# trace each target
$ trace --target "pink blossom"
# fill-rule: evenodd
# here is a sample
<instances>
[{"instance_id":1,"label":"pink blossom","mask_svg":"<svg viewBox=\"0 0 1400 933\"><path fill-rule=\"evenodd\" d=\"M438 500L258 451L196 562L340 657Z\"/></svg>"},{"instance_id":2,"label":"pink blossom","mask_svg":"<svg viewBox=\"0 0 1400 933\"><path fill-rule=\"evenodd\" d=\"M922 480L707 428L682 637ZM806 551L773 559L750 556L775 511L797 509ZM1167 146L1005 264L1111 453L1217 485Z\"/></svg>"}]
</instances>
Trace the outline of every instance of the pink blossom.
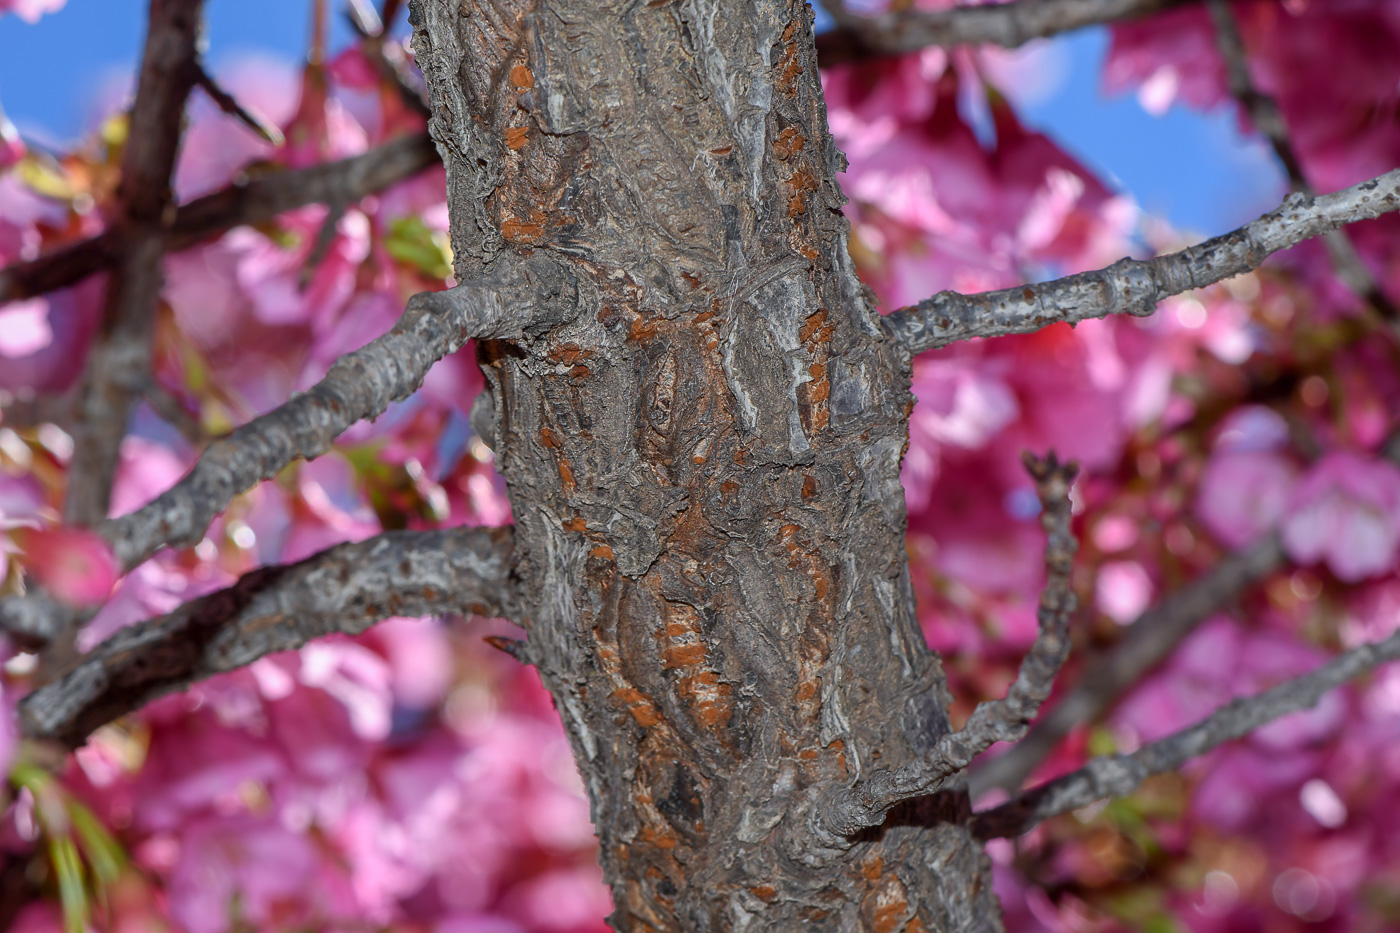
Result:
<instances>
[{"instance_id":1,"label":"pink blossom","mask_svg":"<svg viewBox=\"0 0 1400 933\"><path fill-rule=\"evenodd\" d=\"M1141 564L1133 561L1117 561L1104 564L1099 569L1096 585L1096 601L1101 611L1120 624L1130 623L1150 605L1154 591L1152 581Z\"/></svg>"},{"instance_id":2,"label":"pink blossom","mask_svg":"<svg viewBox=\"0 0 1400 933\"><path fill-rule=\"evenodd\" d=\"M1195 510L1210 531L1223 543L1232 547L1243 546L1276 526L1288 509L1296 478L1296 469L1280 455L1263 451L1226 449L1213 455L1202 477Z\"/></svg>"},{"instance_id":3,"label":"pink blossom","mask_svg":"<svg viewBox=\"0 0 1400 933\"><path fill-rule=\"evenodd\" d=\"M76 606L96 605L106 599L118 577L120 569L109 545L97 534L85 529L68 527L26 529L19 537L25 566L35 579L58 599Z\"/></svg>"},{"instance_id":4,"label":"pink blossom","mask_svg":"<svg viewBox=\"0 0 1400 933\"><path fill-rule=\"evenodd\" d=\"M1391 464L1345 452L1328 454L1305 475L1293 492L1282 528L1285 547L1293 558L1304 564L1325 561L1338 578L1351 583L1393 569L1400 540L1400 470Z\"/></svg>"},{"instance_id":5,"label":"pink blossom","mask_svg":"<svg viewBox=\"0 0 1400 933\"><path fill-rule=\"evenodd\" d=\"M7 119L2 111L0 111L0 171L4 171L19 162L27 152L27 148L20 137L14 124Z\"/></svg>"},{"instance_id":6,"label":"pink blossom","mask_svg":"<svg viewBox=\"0 0 1400 933\"><path fill-rule=\"evenodd\" d=\"M19 730L14 705L16 699L0 682L0 775L8 774L9 770L19 738Z\"/></svg>"},{"instance_id":7,"label":"pink blossom","mask_svg":"<svg viewBox=\"0 0 1400 933\"><path fill-rule=\"evenodd\" d=\"M0 0L0 16L7 12L14 12L22 19L30 23L35 23L43 14L55 12L63 7L67 0Z\"/></svg>"},{"instance_id":8,"label":"pink blossom","mask_svg":"<svg viewBox=\"0 0 1400 933\"><path fill-rule=\"evenodd\" d=\"M171 916L190 933L223 933L231 929L230 921L234 914L264 929L314 917L321 893L316 883L318 855L306 834L289 831L272 819L241 814L227 817L207 817L188 824L182 832L182 854L170 881ZM301 908L290 916L285 915L287 904Z\"/></svg>"}]
</instances>

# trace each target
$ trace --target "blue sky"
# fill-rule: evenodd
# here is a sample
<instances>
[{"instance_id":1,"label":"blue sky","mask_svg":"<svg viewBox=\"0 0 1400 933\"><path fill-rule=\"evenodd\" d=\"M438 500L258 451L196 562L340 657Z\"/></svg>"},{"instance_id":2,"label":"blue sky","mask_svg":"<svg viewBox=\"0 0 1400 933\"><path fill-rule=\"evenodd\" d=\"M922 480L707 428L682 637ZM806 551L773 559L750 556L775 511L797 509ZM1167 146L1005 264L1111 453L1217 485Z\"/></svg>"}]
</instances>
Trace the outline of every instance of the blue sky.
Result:
<instances>
[{"instance_id":1,"label":"blue sky","mask_svg":"<svg viewBox=\"0 0 1400 933\"><path fill-rule=\"evenodd\" d=\"M1130 192L1145 209L1183 228L1211 235L1229 229L1275 204L1282 193L1282 177L1263 145L1239 135L1233 114L1226 110L1204 115L1176 106L1160 118L1147 113L1131 95L1107 98L1099 92L1098 74L1109 41L1106 30L1085 30L1050 42L1047 52L1055 63L1037 100L1021 106L1025 122L1048 133L1107 180ZM94 89L115 75L130 74L140 50L147 0L70 0L62 10L31 26L12 15L0 16L0 104L25 135L57 145L77 137L89 123ZM252 52L298 60L306 48L310 27L310 0L207 0L209 58L212 68ZM333 48L350 40L350 32L333 1Z\"/></svg>"}]
</instances>

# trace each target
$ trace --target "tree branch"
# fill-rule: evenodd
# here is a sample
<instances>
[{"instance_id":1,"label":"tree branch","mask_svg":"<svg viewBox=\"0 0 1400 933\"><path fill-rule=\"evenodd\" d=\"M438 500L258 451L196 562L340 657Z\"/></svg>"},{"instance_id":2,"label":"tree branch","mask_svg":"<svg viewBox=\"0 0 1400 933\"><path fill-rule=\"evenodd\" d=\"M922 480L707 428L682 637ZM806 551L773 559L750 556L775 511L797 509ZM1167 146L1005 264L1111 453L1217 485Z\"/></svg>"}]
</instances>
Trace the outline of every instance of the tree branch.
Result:
<instances>
[{"instance_id":1,"label":"tree branch","mask_svg":"<svg viewBox=\"0 0 1400 933\"><path fill-rule=\"evenodd\" d=\"M468 339L519 337L527 327L558 322L572 305L574 286L560 266L538 256L492 278L466 283L444 292L415 294L392 331L336 361L324 379L311 389L209 444L191 471L174 486L140 509L96 527L111 546L124 571L132 569L164 546L194 544L233 497L277 473L296 459L311 459L325 452L339 435L361 419L377 417L392 402L414 393L435 361L460 348ZM77 616L36 592L0 600L0 629L15 632L30 641L49 639Z\"/></svg>"},{"instance_id":2,"label":"tree branch","mask_svg":"<svg viewBox=\"0 0 1400 933\"><path fill-rule=\"evenodd\" d=\"M1068 276L1049 282L967 296L944 291L914 306L896 310L883 319L889 332L914 354L962 340L1032 332L1057 322L1075 322L1122 312L1141 317L1151 313L1162 299L1256 269L1269 255L1347 224L1400 209L1400 168L1333 194L1311 197L1295 193L1288 196L1281 207L1235 231L1175 253L1148 260L1124 259L1102 270Z\"/></svg>"},{"instance_id":3,"label":"tree branch","mask_svg":"<svg viewBox=\"0 0 1400 933\"><path fill-rule=\"evenodd\" d=\"M1197 724L1130 754L1099 757L1075 772L1053 780L995 808L974 815L974 834L983 839L1018 836L1046 819L1087 805L1101 799L1131 794L1147 777L1179 769L1188 761L1284 715L1312 707L1328 691L1385 662L1400 658L1400 631L1383 640L1347 651L1306 675L1291 679L1259 694L1231 702Z\"/></svg>"},{"instance_id":4,"label":"tree branch","mask_svg":"<svg viewBox=\"0 0 1400 933\"><path fill-rule=\"evenodd\" d=\"M332 633L357 634L388 617L458 613L521 618L518 582L515 578L512 527L388 532L362 542L338 545L292 565L260 568L242 576L233 586L192 601L171 612L117 632L56 679L25 697L20 708L25 735L77 746L95 729L164 695L211 676L243 667L266 655L297 648L316 638Z\"/></svg>"},{"instance_id":5,"label":"tree branch","mask_svg":"<svg viewBox=\"0 0 1400 933\"><path fill-rule=\"evenodd\" d=\"M1141 18L1181 4L1190 0L1017 0L1007 3L936 10L898 9L868 17L855 16L837 17L840 28L819 34L815 39L821 68L867 58L905 54L930 46L948 48L968 44L993 44L1011 49L1033 40L1094 25Z\"/></svg>"},{"instance_id":6,"label":"tree branch","mask_svg":"<svg viewBox=\"0 0 1400 933\"><path fill-rule=\"evenodd\" d=\"M284 212L315 203L354 203L413 176L438 161L437 151L426 131L392 140L351 158L298 170L283 170L241 179L228 187L179 207L166 239L167 250L178 251L214 238L237 226L265 224ZM0 304L30 297L72 285L115 264L124 244L121 232L113 228L93 237L23 263L15 263L0 270Z\"/></svg>"},{"instance_id":7,"label":"tree branch","mask_svg":"<svg viewBox=\"0 0 1400 933\"><path fill-rule=\"evenodd\" d=\"M895 769L877 772L830 797L820 814L822 828L833 835L848 836L863 828L881 824L888 810L902 801L934 792L947 777L962 772L975 757L997 742L1019 739L1048 695L1070 648L1068 625L1078 602L1071 588L1072 560L1078 545L1070 529L1071 517L1070 489L1078 467L1072 463L1061 466L1053 452L1043 461L1026 454L1025 463L1035 480L1042 507L1041 523L1047 534L1045 557L1047 580L1039 601L1039 632L1004 700L980 703L962 730L943 736L927 756Z\"/></svg>"},{"instance_id":8,"label":"tree branch","mask_svg":"<svg viewBox=\"0 0 1400 933\"><path fill-rule=\"evenodd\" d=\"M1026 736L1000 756L970 769L970 793L973 799L995 786L1014 793L1057 744L1079 724L1097 720L1130 688L1158 666L1197 625L1256 583L1278 571L1286 562L1278 534L1270 534L1243 550L1228 555L1207 572L1143 613L1126 628L1124 636L1107 652L1083 662L1084 676L1030 728Z\"/></svg>"},{"instance_id":9,"label":"tree branch","mask_svg":"<svg viewBox=\"0 0 1400 933\"><path fill-rule=\"evenodd\" d=\"M1226 67L1230 92L1256 129L1265 137L1285 171L1292 190L1311 197L1315 192L1304 172L1301 161L1289 137L1286 122L1275 100L1257 88L1249 73L1247 55L1235 16L1227 0L1207 0L1206 5L1215 27L1217 46ZM1324 242L1339 278L1348 288L1374 308L1385 319L1396 320L1400 312L1384 293L1344 231L1334 230L1324 235Z\"/></svg>"},{"instance_id":10,"label":"tree branch","mask_svg":"<svg viewBox=\"0 0 1400 933\"><path fill-rule=\"evenodd\" d=\"M163 281L162 264L168 227L173 218L171 180L178 151L186 101L201 72L198 56L203 0L151 0L144 53L135 100L130 112L113 226L122 244L115 270L108 284L100 329L89 351L78 403L78 416L71 425L75 452L69 467L64 517L71 523L88 525L106 518L120 445L133 407L149 374L154 312Z\"/></svg>"},{"instance_id":11,"label":"tree branch","mask_svg":"<svg viewBox=\"0 0 1400 933\"><path fill-rule=\"evenodd\" d=\"M384 81L394 88L408 109L425 117L431 115L425 92L414 83L410 66L401 48L393 50L387 31L397 13L397 4L387 2L382 16L363 0L351 0L347 3L346 16L351 26L361 38L361 49Z\"/></svg>"},{"instance_id":12,"label":"tree branch","mask_svg":"<svg viewBox=\"0 0 1400 933\"><path fill-rule=\"evenodd\" d=\"M200 65L196 83L214 103L226 114L240 121L265 141L274 146L281 146L285 141L280 129L260 114L244 106L229 92L219 85L211 75Z\"/></svg>"}]
</instances>

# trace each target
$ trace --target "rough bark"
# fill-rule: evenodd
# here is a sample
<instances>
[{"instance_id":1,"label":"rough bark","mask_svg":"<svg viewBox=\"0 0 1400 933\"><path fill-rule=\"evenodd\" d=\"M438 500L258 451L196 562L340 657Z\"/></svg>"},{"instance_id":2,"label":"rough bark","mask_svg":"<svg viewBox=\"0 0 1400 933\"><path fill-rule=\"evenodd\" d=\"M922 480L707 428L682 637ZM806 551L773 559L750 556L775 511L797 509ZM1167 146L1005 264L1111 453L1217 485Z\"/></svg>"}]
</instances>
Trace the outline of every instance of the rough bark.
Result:
<instances>
[{"instance_id":1,"label":"rough bark","mask_svg":"<svg viewBox=\"0 0 1400 933\"><path fill-rule=\"evenodd\" d=\"M98 727L195 682L246 665L267 654L298 648L315 638L333 633L357 634L388 617L475 613L484 616L515 616L518 597L513 576L513 533L511 528L458 528L444 530L387 532L366 541L338 545L289 566L264 566L242 576L233 586L195 599L171 612L120 631L87 654L60 677L29 694L20 705L25 734L77 746Z\"/></svg>"},{"instance_id":2,"label":"rough bark","mask_svg":"<svg viewBox=\"0 0 1400 933\"><path fill-rule=\"evenodd\" d=\"M969 831L966 793L957 787L896 809L881 828L821 842L812 820L817 803L874 769L898 767L929 753L948 730L946 682L916 623L904 549L905 509L898 475L911 399L907 350L886 334L850 266L835 174L842 162L828 135L807 6L795 0L683 0L621 5L597 0L420 0L412 5L416 47L433 103L432 129L447 167L457 275L465 280L543 253L566 267L579 283L572 320L532 339L485 342L480 349L491 395L477 422L491 437L513 501L523 592L533 595L523 656L538 667L559 708L589 794L617 930L994 930L1000 927L987 861Z\"/></svg>"}]
</instances>

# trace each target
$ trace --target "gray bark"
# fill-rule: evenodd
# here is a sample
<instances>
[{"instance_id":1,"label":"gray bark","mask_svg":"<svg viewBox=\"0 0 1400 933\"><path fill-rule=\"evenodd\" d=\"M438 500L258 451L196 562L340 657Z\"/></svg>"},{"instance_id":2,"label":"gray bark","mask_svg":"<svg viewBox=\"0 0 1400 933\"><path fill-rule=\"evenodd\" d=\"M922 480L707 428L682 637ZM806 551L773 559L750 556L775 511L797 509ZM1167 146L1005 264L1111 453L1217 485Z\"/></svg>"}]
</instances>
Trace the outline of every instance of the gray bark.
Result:
<instances>
[{"instance_id":1,"label":"gray bark","mask_svg":"<svg viewBox=\"0 0 1400 933\"><path fill-rule=\"evenodd\" d=\"M482 3L414 2L415 44L433 102L432 129L447 168L457 275L464 280L544 254L567 268L579 284L571 321L531 339L482 343L499 466L510 487L529 641L522 650L554 695L587 787L618 930L998 930L987 859L969 832L967 795L956 787L896 810L883 826L856 837L820 840L812 823L821 801L876 769L897 768L926 755L948 731L946 681L916 622L904 549L905 511L898 471L911 399L907 350L885 333L850 265L836 173L842 161L828 135L807 5L790 0L616 4L587 0Z\"/></svg>"}]
</instances>

